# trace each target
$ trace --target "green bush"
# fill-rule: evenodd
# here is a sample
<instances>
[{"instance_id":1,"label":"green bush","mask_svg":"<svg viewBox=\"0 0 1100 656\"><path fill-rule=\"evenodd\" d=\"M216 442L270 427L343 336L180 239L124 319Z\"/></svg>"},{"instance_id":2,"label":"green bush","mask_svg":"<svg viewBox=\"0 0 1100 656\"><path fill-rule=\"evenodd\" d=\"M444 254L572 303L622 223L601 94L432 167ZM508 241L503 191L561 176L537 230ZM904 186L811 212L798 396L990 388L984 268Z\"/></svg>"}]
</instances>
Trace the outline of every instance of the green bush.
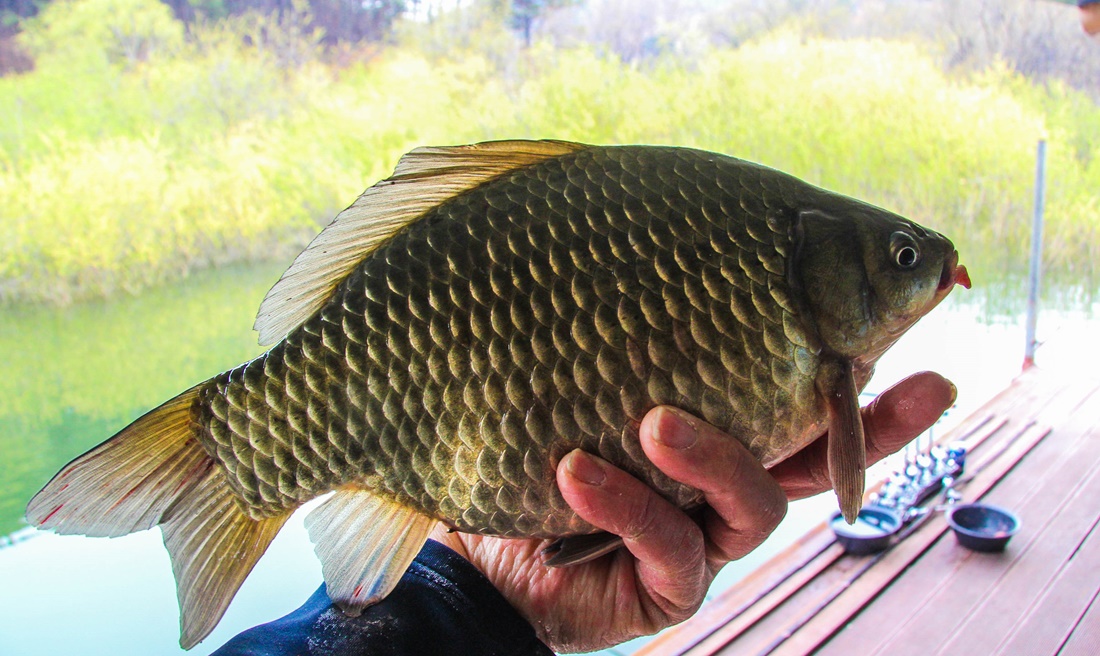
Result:
<instances>
[{"instance_id":1,"label":"green bush","mask_svg":"<svg viewBox=\"0 0 1100 656\"><path fill-rule=\"evenodd\" d=\"M881 204L952 235L973 271L1013 284L1026 262L1036 139L1049 140L1048 268L1055 278L1095 290L1097 250L1100 110L1089 98L1056 83L1037 86L999 64L967 77L946 74L921 46L893 41L810 39L780 30L736 48L717 49L685 59L663 54L633 65L584 47L556 48L542 42L522 50L500 22L483 21L449 50L440 24L404 27L399 42L364 61L337 68L313 56L318 37L257 16L194 26L186 39L178 39L174 18L161 16L133 32L152 37L143 57L127 58L102 31L84 34L100 49L47 47L75 33L83 7L126 1L148 9L153 0L76 0L64 21L46 11L27 37L47 64L21 76L0 78L0 262L0 298L59 301L144 287L198 268L292 253L368 185L389 173L400 154L417 145L461 143L494 138L547 137L598 143L667 143L702 147L762 162L827 187Z\"/></svg>"},{"instance_id":2,"label":"green bush","mask_svg":"<svg viewBox=\"0 0 1100 656\"><path fill-rule=\"evenodd\" d=\"M45 6L39 16L25 23L21 40L40 67L58 66L68 68L68 73L81 72L68 67L78 60L86 64L131 65L147 60L154 55L177 48L182 43L184 30L167 5L155 0L57 0Z\"/></svg>"}]
</instances>

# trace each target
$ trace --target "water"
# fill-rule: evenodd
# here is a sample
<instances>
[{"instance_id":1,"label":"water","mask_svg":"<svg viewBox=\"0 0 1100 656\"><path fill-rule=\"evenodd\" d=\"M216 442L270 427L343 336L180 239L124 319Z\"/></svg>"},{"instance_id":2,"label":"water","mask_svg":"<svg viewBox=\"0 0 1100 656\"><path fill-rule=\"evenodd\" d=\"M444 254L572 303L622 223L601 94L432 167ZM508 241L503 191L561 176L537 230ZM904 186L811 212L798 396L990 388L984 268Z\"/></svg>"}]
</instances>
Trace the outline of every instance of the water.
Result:
<instances>
[{"instance_id":1,"label":"water","mask_svg":"<svg viewBox=\"0 0 1100 656\"><path fill-rule=\"evenodd\" d=\"M184 284L170 285L139 296L81 305L62 310L36 307L3 308L0 318L0 450L5 456L0 466L0 536L18 528L27 497L71 459L114 433L145 411L198 382L261 353L251 326L259 300L286 267L277 264L251 268L237 267L197 275Z\"/></svg>"},{"instance_id":2,"label":"water","mask_svg":"<svg viewBox=\"0 0 1100 656\"><path fill-rule=\"evenodd\" d=\"M261 298L285 268L285 262L255 267L236 267L200 274L181 284L168 286L141 295L63 309L33 308L5 309L0 321L0 447L0 536L16 532L14 546L0 549L0 654L178 654L178 622L172 569L157 530L110 540L28 533L21 516L27 501L64 463L102 441L148 409L196 383L262 352L250 327ZM320 571L299 519L287 526L227 614L227 625L191 653L206 654L244 627L281 616L301 603L320 583Z\"/></svg>"},{"instance_id":3,"label":"water","mask_svg":"<svg viewBox=\"0 0 1100 656\"><path fill-rule=\"evenodd\" d=\"M15 656L60 653L128 655L179 654L177 606L171 568L157 530L110 540L36 533L25 529L21 517L26 500L64 463L109 436L148 409L197 382L260 353L250 326L261 297L284 268L283 264L225 269L135 297L65 309L19 308L0 314L0 454L0 533L15 543L0 549L0 654ZM883 359L869 389L876 392L916 370L933 369L951 378L959 388L958 404L937 430L944 430L1004 387L1019 370L1023 352L1022 320L992 320L986 304L965 304L968 295L960 289L935 313L921 322ZM320 569L302 525L301 511L286 526L242 588L216 631L189 654L205 655L243 629L279 617L300 605L321 581ZM1085 340L1100 328L1087 312L1045 313L1039 323L1040 338L1052 341L1038 353L1041 366L1071 362L1071 369L1096 368ZM710 594L724 590L836 509L831 494L794 503L788 517L764 547L722 571ZM607 652L625 654L636 648L640 641Z\"/></svg>"}]
</instances>

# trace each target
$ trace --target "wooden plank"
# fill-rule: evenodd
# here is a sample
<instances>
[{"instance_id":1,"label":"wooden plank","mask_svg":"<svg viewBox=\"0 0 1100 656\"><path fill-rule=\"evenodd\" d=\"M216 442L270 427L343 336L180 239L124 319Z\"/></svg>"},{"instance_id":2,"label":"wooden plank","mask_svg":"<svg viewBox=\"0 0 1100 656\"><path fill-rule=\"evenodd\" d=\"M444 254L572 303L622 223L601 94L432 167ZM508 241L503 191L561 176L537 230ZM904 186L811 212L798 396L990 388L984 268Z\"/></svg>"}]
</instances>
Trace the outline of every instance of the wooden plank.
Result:
<instances>
[{"instance_id":1,"label":"wooden plank","mask_svg":"<svg viewBox=\"0 0 1100 656\"><path fill-rule=\"evenodd\" d=\"M890 588L832 639L822 654L839 653L855 649L867 653L881 649L910 623L914 625L906 635L911 640L916 640L922 631L919 626L937 625L941 631L947 631L958 611L953 606L969 604L980 592L970 589L944 593L943 589L957 580L959 570L970 557L969 552L955 548L955 539L949 534L925 553L896 580L890 583ZM1065 445L1074 431L1061 426L1058 435L1049 438L1027 455L1027 462L1015 465L1007 460L998 468L1007 471L1006 464L1022 468L1012 476L1020 475L1022 481L1032 481L1029 485L1015 482L994 500L1007 507L1020 507L1042 486L1045 478L1042 474L1071 460L1087 464L1089 458L1078 458L1092 448L1082 442L1083 436ZM946 522L941 518L935 518L935 530L943 534L946 530ZM975 499L982 490L971 488L966 490L966 498ZM952 600L945 609L942 605L941 594ZM1023 535L1014 539L1013 548L1018 548ZM1072 444L1077 444L1079 449L1075 451ZM996 450L1001 445L990 445Z\"/></svg>"},{"instance_id":2,"label":"wooden plank","mask_svg":"<svg viewBox=\"0 0 1100 656\"><path fill-rule=\"evenodd\" d=\"M750 651L756 650L769 651L775 647L775 630L783 640L822 607L830 602L868 569L875 561L867 559L853 559L851 565L836 572L825 573L825 569L834 565L836 560L845 554L838 545L818 559L799 570L797 574L769 594L725 624L712 630L706 638L697 641L693 649L682 653L690 655L715 653L749 629L764 636L763 642L754 646L738 642L735 649ZM977 421L961 424L958 432L966 436L968 448L974 448L1005 427L1006 420L986 413ZM827 535L830 543L835 543L835 538L826 521L811 530L811 536ZM665 645L657 645L649 654L681 653L659 650ZM954 441L958 433L952 432L943 439ZM873 489L881 487L881 480Z\"/></svg>"},{"instance_id":3,"label":"wooden plank","mask_svg":"<svg viewBox=\"0 0 1100 656\"><path fill-rule=\"evenodd\" d=\"M819 526L805 537L794 543L735 585L708 603L693 617L675 628L663 632L636 652L635 656L690 653L694 649L698 649L717 630L727 629L734 620L741 621L753 615L746 612L751 608L756 615L766 611L776 603L768 600L780 600L788 595L790 589L811 578L834 561L840 550L834 547L835 540L830 532Z\"/></svg>"},{"instance_id":4,"label":"wooden plank","mask_svg":"<svg viewBox=\"0 0 1100 656\"><path fill-rule=\"evenodd\" d=\"M668 654L709 654L784 602L793 592L811 580L843 554L843 550L835 545L836 540L827 522L822 522L809 531L807 535L785 549L744 579L709 602L694 616L676 627L666 630L635 652L635 656L654 656ZM972 414L938 442L965 440L971 450L1004 427L1006 420L990 412ZM869 492L877 490L885 482L880 480L870 488Z\"/></svg>"},{"instance_id":5,"label":"wooden plank","mask_svg":"<svg viewBox=\"0 0 1100 656\"><path fill-rule=\"evenodd\" d=\"M947 527L941 518L934 518L907 540L879 558L840 557L839 547L821 548L822 541L832 541L831 533L823 523L809 533L809 545L795 545L713 601L693 619L655 639L639 651L637 655L736 653L804 653L816 648L911 565L936 543ZM972 449L968 472L985 463L993 463L969 484L966 497L987 491L1043 437L1044 429L1028 425L1047 417L1061 422L1097 387L1079 386L1067 393L1067 381L1033 370L1017 378L1007 388L948 433L939 441L965 440ZM958 558L957 549L944 550ZM912 602L904 609L913 613Z\"/></svg>"},{"instance_id":6,"label":"wooden plank","mask_svg":"<svg viewBox=\"0 0 1100 656\"><path fill-rule=\"evenodd\" d=\"M988 595L972 608L963 622L941 649L942 654L968 653L975 649L996 644L1025 618L1028 612L1063 568L1096 523L1098 513L1093 500L1100 498L1100 460L1093 460L1093 466L1084 483L1075 487L1068 499L1062 496L1063 503L1053 511L1053 515L1034 538L995 581ZM1033 498L1024 513L1024 522L1042 521L1045 504L1040 503L1046 495L1061 496L1067 487L1053 482ZM959 575L966 580L973 579L965 566Z\"/></svg>"},{"instance_id":7,"label":"wooden plank","mask_svg":"<svg viewBox=\"0 0 1100 656\"><path fill-rule=\"evenodd\" d=\"M810 580L844 553L841 548L833 548L827 553L822 553L835 543L835 538L826 521L813 528L802 538L782 551L744 579L709 602L694 616L678 626L665 631L635 652L635 656L654 656L668 654L712 653L754 622L773 610L798 588ZM991 411L973 413L938 441L942 443L964 441L969 449L975 448L1003 428L1007 420ZM885 480L879 480L869 488L869 493L880 489ZM1009 390L1015 394L1023 387Z\"/></svg>"},{"instance_id":8,"label":"wooden plank","mask_svg":"<svg viewBox=\"0 0 1100 656\"><path fill-rule=\"evenodd\" d=\"M835 564L836 559L843 555L843 549L835 544L835 539L828 535L829 541L828 546L813 559L781 581L774 587L715 629L711 630L706 637L698 641L689 649L682 652L661 651L657 650L652 654L669 653L681 653L689 655L713 653L732 638L748 627L765 617L799 590L804 588L824 571Z\"/></svg>"},{"instance_id":9,"label":"wooden plank","mask_svg":"<svg viewBox=\"0 0 1100 656\"><path fill-rule=\"evenodd\" d=\"M820 650L821 655L862 654L873 654L902 627L906 626L912 617L922 611L935 596L938 589L937 582L925 580L923 576L907 571L890 583L888 588L876 597L853 619L838 631ZM931 525L923 529L934 535L933 545L910 567L926 567L950 577L957 569L962 556L957 549L943 547L948 540L953 541L951 535L946 535L946 523L941 516L929 520Z\"/></svg>"},{"instance_id":10,"label":"wooden plank","mask_svg":"<svg viewBox=\"0 0 1100 656\"><path fill-rule=\"evenodd\" d=\"M814 581L812 593L798 592L774 614L782 619L767 618L751 627L751 634L743 635L735 643L731 643L723 653L768 653L775 650L779 653L800 653L812 649L820 639L832 633L839 624L828 627L830 609L847 608L843 613L845 619L859 609L839 600L852 597L853 593L865 595L864 603L875 596L880 588L900 571L943 531L943 526L938 531L921 539L914 535L892 550L874 559L863 559L864 566L854 568L848 565L852 575L846 579L842 576L838 579L836 572L828 571ZM1018 426L1030 423L1040 400L1048 401L1056 396L1060 385L1025 384L1017 380L1011 387L996 398L1001 405L995 412L1011 409L1017 415L1012 423ZM1016 447L1007 456L1009 466L1043 437L1043 430L1022 430L1006 441ZM871 578L854 583L877 559L888 563L885 570L878 563ZM992 483L1003 471L991 471L975 484L983 489ZM803 644L808 634L813 645ZM975 461L982 452L975 451ZM1030 402L1020 403L1021 396ZM971 460L971 465L984 466ZM815 624L820 628L816 631L812 628ZM997 453L997 459L1004 453Z\"/></svg>"},{"instance_id":11,"label":"wooden plank","mask_svg":"<svg viewBox=\"0 0 1100 656\"><path fill-rule=\"evenodd\" d=\"M814 614L837 598L856 579L871 567L873 559L846 557L837 558L835 563L776 605L773 611L754 621L752 625L712 653L740 656L744 654L769 654L780 645L794 632L812 618Z\"/></svg>"},{"instance_id":12,"label":"wooden plank","mask_svg":"<svg viewBox=\"0 0 1100 656\"><path fill-rule=\"evenodd\" d=\"M834 602L821 610L777 649L776 654L803 654L818 648L824 641L832 636L925 552L946 530L946 522L938 516L933 518L904 541L881 556L875 566L857 581L852 582ZM968 493L980 493L992 486L1023 455L1047 434L1047 429L1033 426L1021 433L1014 443L1014 448L1004 453L975 477L968 488Z\"/></svg>"},{"instance_id":13,"label":"wooden plank","mask_svg":"<svg viewBox=\"0 0 1100 656\"><path fill-rule=\"evenodd\" d=\"M953 537L947 536L916 563L869 609L833 640L821 653L839 653L857 643L862 653L919 654L930 653L957 628L973 606L982 602L1007 565L957 548ZM1078 426L1063 425L1013 472L1011 484L997 487L997 492L989 499L1009 507L1026 509L1024 531L1014 539L1008 558L1016 558L1043 525L1043 513L1052 513L1066 494L1046 495L1041 489L1056 477L1043 475L1061 468L1055 485L1076 482L1096 464L1095 445L1089 445L1083 436L1090 420L1086 415L1070 415ZM1040 513L1040 520L1029 520L1030 513ZM937 627L936 636L929 636L928 627Z\"/></svg>"},{"instance_id":14,"label":"wooden plank","mask_svg":"<svg viewBox=\"0 0 1100 656\"><path fill-rule=\"evenodd\" d=\"M1095 598L1084 615L1078 623L1070 637L1059 652L1057 656L1094 656L1100 652L1100 598Z\"/></svg>"},{"instance_id":15,"label":"wooden plank","mask_svg":"<svg viewBox=\"0 0 1100 656\"><path fill-rule=\"evenodd\" d=\"M911 572L915 584L923 584L934 591L924 599L920 610L912 613L907 623L897 628L891 638L879 647L880 654L930 653L939 642L931 645L925 626L937 626L937 635L943 642L962 629L969 611L991 595L999 577L1027 551L1066 496L1063 486L1079 481L1095 467L1095 455L1082 436L1089 423L1079 415L1070 415L1078 424L1074 427L1063 425L1013 473L1009 482L1000 486L984 500L1017 509L1023 517L1025 527L1015 539L1005 562L999 562L956 548L953 539L947 538L938 548L953 550L960 556L954 567L933 567L935 559L916 565ZM913 640L922 639L922 649L914 650Z\"/></svg>"},{"instance_id":16,"label":"wooden plank","mask_svg":"<svg viewBox=\"0 0 1100 656\"><path fill-rule=\"evenodd\" d=\"M1089 534L1037 601L997 647L998 652L1008 654L1056 654L1069 638L1100 593L1100 582L1095 575L1100 569L1100 529L1095 521Z\"/></svg>"},{"instance_id":17,"label":"wooden plank","mask_svg":"<svg viewBox=\"0 0 1100 656\"><path fill-rule=\"evenodd\" d=\"M925 548L934 543L945 529L945 523L938 518L930 522L937 530L927 533L919 540L915 534L890 552L861 580L853 583L834 603L823 609L809 622L792 635L776 653L804 653L819 647L823 641L830 638L856 613L872 600L916 559L922 556ZM1053 386L1033 376L1027 377L1034 382L1036 391L1045 388L1046 392L1033 394L1036 403L1020 404L1014 401L1007 409L1014 425L1029 421L1029 417L1037 417L1050 413L1051 406L1062 406L1055 415L1063 417L1066 410L1079 406L1095 389L1095 385L1083 385L1074 393L1065 395L1064 384L1057 380ZM994 451L995 472L983 472L981 492L989 488L1028 452L1042 436L1041 431L1022 441L1010 440L1004 451ZM866 651L866 635L860 634L861 651ZM967 494L974 497L976 490L970 489ZM1043 399L1045 403L1037 403L1038 399Z\"/></svg>"}]
</instances>

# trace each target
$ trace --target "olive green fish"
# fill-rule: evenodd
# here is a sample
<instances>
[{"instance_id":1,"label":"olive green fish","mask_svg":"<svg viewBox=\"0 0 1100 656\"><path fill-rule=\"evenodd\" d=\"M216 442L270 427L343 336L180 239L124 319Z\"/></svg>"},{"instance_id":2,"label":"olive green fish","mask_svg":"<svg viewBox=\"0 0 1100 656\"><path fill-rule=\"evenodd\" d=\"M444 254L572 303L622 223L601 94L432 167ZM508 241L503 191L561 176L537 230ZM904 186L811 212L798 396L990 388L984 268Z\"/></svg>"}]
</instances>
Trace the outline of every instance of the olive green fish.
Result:
<instances>
[{"instance_id":1,"label":"olive green fish","mask_svg":"<svg viewBox=\"0 0 1100 656\"><path fill-rule=\"evenodd\" d=\"M554 466L571 449L585 448L631 473L685 509L703 503L699 492L669 479L648 462L638 442L639 421L657 404L686 409L734 436L770 467L829 430L829 470L845 517L852 521L860 507L864 483L864 440L857 399L880 355L967 276L949 239L884 210L820 189L771 169L722 155L674 147L601 147L551 141L504 141L461 147L415 149L400 160L393 176L371 187L309 244L264 300L255 326L270 352L178 395L65 467L29 504L26 517L35 525L61 533L111 537L160 526L173 564L181 612L181 645L188 649L210 633L247 575L295 507L335 490L306 520L332 599L351 615L389 594L438 521L460 531L509 537L564 538L549 565L580 563L615 547L615 537L598 535L565 504L554 482Z\"/></svg>"}]
</instances>

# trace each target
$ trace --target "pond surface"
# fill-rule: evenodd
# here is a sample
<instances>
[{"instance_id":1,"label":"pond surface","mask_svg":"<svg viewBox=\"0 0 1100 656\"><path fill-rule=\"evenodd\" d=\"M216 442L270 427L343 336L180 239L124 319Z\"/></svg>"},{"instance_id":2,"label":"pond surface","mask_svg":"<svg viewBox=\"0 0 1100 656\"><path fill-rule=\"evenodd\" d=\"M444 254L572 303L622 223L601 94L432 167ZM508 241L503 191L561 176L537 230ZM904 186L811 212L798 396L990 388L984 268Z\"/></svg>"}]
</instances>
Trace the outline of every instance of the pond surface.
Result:
<instances>
[{"instance_id":1,"label":"pond surface","mask_svg":"<svg viewBox=\"0 0 1100 656\"><path fill-rule=\"evenodd\" d=\"M221 269L138 296L64 309L7 308L0 321L0 479L0 536L8 535L0 549L0 654L179 654L177 606L171 568L157 530L110 540L40 534L26 529L21 515L28 499L65 463L108 437L148 409L188 387L260 353L251 326L259 300L285 267L281 264ZM1005 386L1020 368L1024 339L1022 319L991 319L982 297L959 290L884 357L868 390L874 393L916 370L934 369L950 377L959 387L958 404L944 424L959 420ZM215 633L188 654L207 654L244 628L279 617L302 603L321 581L320 569L302 525L301 511L286 526L239 593ZM1063 353L1040 352L1039 364L1071 362L1077 369L1094 367L1095 342L1086 342L1100 327L1082 310L1043 314L1039 333ZM722 572L711 593L723 590L836 508L831 494L798 503L768 544ZM608 653L630 653L631 645Z\"/></svg>"}]
</instances>

